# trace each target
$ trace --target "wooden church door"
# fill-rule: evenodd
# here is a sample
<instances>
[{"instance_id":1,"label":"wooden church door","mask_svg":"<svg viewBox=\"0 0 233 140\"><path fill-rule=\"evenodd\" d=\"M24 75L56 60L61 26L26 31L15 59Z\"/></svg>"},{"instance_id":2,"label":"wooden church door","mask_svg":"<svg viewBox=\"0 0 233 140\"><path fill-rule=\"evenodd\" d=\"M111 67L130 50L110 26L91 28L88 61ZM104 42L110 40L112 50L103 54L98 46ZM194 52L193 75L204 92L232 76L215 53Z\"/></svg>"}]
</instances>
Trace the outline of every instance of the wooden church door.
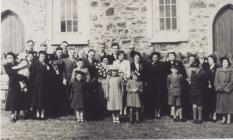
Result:
<instances>
[{"instance_id":1,"label":"wooden church door","mask_svg":"<svg viewBox=\"0 0 233 140\"><path fill-rule=\"evenodd\" d=\"M1 22L1 52L4 53L8 52L9 51L13 51L14 53L18 53L22 51L24 47L24 30L22 22L20 20L13 12L9 11L6 11L1 14L2 21Z\"/></svg>"},{"instance_id":2,"label":"wooden church door","mask_svg":"<svg viewBox=\"0 0 233 140\"><path fill-rule=\"evenodd\" d=\"M218 57L226 56L231 57L229 58L233 59L233 5L228 5L226 6L220 10L215 19L213 27L213 45L214 52L218 54L220 56Z\"/></svg>"}]
</instances>

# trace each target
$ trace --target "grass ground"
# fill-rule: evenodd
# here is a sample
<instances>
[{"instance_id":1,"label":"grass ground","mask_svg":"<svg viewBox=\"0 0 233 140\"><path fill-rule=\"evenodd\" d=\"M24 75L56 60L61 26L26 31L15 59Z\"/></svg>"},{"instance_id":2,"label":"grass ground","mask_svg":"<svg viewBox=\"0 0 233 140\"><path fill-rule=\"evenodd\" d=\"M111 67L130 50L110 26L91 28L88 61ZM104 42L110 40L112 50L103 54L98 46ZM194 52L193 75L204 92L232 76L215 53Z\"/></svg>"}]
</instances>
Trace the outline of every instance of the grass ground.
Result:
<instances>
[{"instance_id":1,"label":"grass ground","mask_svg":"<svg viewBox=\"0 0 233 140\"><path fill-rule=\"evenodd\" d=\"M75 122L75 116L62 117L54 119L50 119L42 121L36 120L21 120L14 123L9 123L9 113L1 111L1 129L2 139L15 139L19 140L34 139L53 139L57 140L74 139L113 139L140 138L138 139L147 138L173 138L177 139L186 138L233 138L233 124L229 125L223 125L218 122L214 123L210 122L206 122L200 125L194 124L190 121L184 122L174 122L167 116L163 117L159 120L146 120L138 124L130 124L126 122L119 124L113 124L110 117L100 121L98 121L79 123Z\"/></svg>"}]
</instances>

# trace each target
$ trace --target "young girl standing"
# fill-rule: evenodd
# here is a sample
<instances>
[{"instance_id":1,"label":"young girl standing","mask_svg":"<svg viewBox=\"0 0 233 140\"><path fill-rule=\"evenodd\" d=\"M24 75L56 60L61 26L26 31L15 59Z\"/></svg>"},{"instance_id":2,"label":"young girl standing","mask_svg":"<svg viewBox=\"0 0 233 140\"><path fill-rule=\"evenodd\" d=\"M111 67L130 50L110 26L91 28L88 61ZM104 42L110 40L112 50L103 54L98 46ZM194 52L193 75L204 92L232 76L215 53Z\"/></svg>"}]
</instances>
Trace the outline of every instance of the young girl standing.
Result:
<instances>
[{"instance_id":1,"label":"young girl standing","mask_svg":"<svg viewBox=\"0 0 233 140\"><path fill-rule=\"evenodd\" d=\"M169 74L167 79L168 97L168 103L171 107L171 114L173 117L174 121L178 121L176 120L182 121L183 117L182 116L182 110L181 95L183 82L183 78L182 74L178 74L178 71L176 67L172 66L171 71L172 73L170 75ZM178 116L178 120L177 118Z\"/></svg>"},{"instance_id":2,"label":"young girl standing","mask_svg":"<svg viewBox=\"0 0 233 140\"><path fill-rule=\"evenodd\" d=\"M84 73L80 71L76 71L75 74L75 78L73 82L70 96L71 102L71 108L73 108L75 112L77 120L77 122L83 122L84 120L84 112L85 102L86 82L83 77L84 77Z\"/></svg>"},{"instance_id":3,"label":"young girl standing","mask_svg":"<svg viewBox=\"0 0 233 140\"><path fill-rule=\"evenodd\" d=\"M122 96L124 89L123 81L121 77L118 75L118 71L117 68L113 67L110 67L111 75L107 80L107 90L106 94L107 104L107 110L111 111L112 113L113 123L118 123L119 125L120 121L119 116L120 110L122 110Z\"/></svg>"},{"instance_id":4,"label":"young girl standing","mask_svg":"<svg viewBox=\"0 0 233 140\"><path fill-rule=\"evenodd\" d=\"M139 114L141 106L141 102L140 95L143 91L143 86L142 82L138 81L138 79L139 75L137 73L133 72L132 73L132 80L129 80L127 83L126 89L128 94L127 95L127 106L129 107L130 111L130 122L133 123L133 118L134 114L133 114L135 110L136 117L136 121L138 124L139 120Z\"/></svg>"}]
</instances>

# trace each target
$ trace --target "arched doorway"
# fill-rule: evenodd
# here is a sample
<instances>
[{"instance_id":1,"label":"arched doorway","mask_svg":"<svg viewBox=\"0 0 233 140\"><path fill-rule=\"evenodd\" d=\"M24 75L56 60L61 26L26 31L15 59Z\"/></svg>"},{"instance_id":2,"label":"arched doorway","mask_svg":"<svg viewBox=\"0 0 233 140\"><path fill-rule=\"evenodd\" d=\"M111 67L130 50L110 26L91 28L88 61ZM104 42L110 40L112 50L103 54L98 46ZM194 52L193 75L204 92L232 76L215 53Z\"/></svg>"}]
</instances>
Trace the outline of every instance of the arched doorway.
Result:
<instances>
[{"instance_id":1,"label":"arched doorway","mask_svg":"<svg viewBox=\"0 0 233 140\"><path fill-rule=\"evenodd\" d=\"M233 59L233 5L229 5L231 4L225 6L219 11L214 20L213 29L213 48L214 52L220 57L225 56L231 57L229 58Z\"/></svg>"},{"instance_id":2,"label":"arched doorway","mask_svg":"<svg viewBox=\"0 0 233 140\"><path fill-rule=\"evenodd\" d=\"M24 29L23 24L16 14L13 12L9 10L6 11L1 13L1 19L2 17L1 26L1 47L2 53L5 53L9 51L14 51L12 52L18 53L23 50L24 46Z\"/></svg>"}]
</instances>

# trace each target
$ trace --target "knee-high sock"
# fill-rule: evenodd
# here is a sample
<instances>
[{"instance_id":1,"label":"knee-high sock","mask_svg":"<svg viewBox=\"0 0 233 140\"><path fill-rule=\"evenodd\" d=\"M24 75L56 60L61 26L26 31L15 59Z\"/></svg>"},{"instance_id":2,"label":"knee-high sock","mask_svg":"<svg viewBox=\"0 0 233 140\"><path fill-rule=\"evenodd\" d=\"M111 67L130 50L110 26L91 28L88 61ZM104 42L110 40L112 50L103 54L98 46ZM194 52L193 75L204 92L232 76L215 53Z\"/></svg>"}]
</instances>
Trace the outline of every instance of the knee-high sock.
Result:
<instances>
[{"instance_id":1,"label":"knee-high sock","mask_svg":"<svg viewBox=\"0 0 233 140\"><path fill-rule=\"evenodd\" d=\"M197 118L197 108L194 104L193 109L193 119L196 120Z\"/></svg>"},{"instance_id":2,"label":"knee-high sock","mask_svg":"<svg viewBox=\"0 0 233 140\"><path fill-rule=\"evenodd\" d=\"M231 114L227 114L227 123L230 124L231 122Z\"/></svg>"},{"instance_id":3,"label":"knee-high sock","mask_svg":"<svg viewBox=\"0 0 233 140\"><path fill-rule=\"evenodd\" d=\"M78 119L80 119L80 113L77 109L75 112L77 120Z\"/></svg>"},{"instance_id":4,"label":"knee-high sock","mask_svg":"<svg viewBox=\"0 0 233 140\"><path fill-rule=\"evenodd\" d=\"M203 106L199 106L198 109L198 120L202 120L203 117L201 116L203 116L202 107Z\"/></svg>"},{"instance_id":5,"label":"knee-high sock","mask_svg":"<svg viewBox=\"0 0 233 140\"><path fill-rule=\"evenodd\" d=\"M178 109L179 119L182 119L183 117L183 112L182 114L183 111L181 107Z\"/></svg>"},{"instance_id":6,"label":"knee-high sock","mask_svg":"<svg viewBox=\"0 0 233 140\"><path fill-rule=\"evenodd\" d=\"M80 111L80 119L83 120L84 119L83 115L84 117L84 112L82 111Z\"/></svg>"},{"instance_id":7,"label":"knee-high sock","mask_svg":"<svg viewBox=\"0 0 233 140\"><path fill-rule=\"evenodd\" d=\"M171 106L171 116L175 117L175 107L173 106Z\"/></svg>"},{"instance_id":8,"label":"knee-high sock","mask_svg":"<svg viewBox=\"0 0 233 140\"><path fill-rule=\"evenodd\" d=\"M113 122L114 120L115 122L116 118L115 113L112 113Z\"/></svg>"}]
</instances>

